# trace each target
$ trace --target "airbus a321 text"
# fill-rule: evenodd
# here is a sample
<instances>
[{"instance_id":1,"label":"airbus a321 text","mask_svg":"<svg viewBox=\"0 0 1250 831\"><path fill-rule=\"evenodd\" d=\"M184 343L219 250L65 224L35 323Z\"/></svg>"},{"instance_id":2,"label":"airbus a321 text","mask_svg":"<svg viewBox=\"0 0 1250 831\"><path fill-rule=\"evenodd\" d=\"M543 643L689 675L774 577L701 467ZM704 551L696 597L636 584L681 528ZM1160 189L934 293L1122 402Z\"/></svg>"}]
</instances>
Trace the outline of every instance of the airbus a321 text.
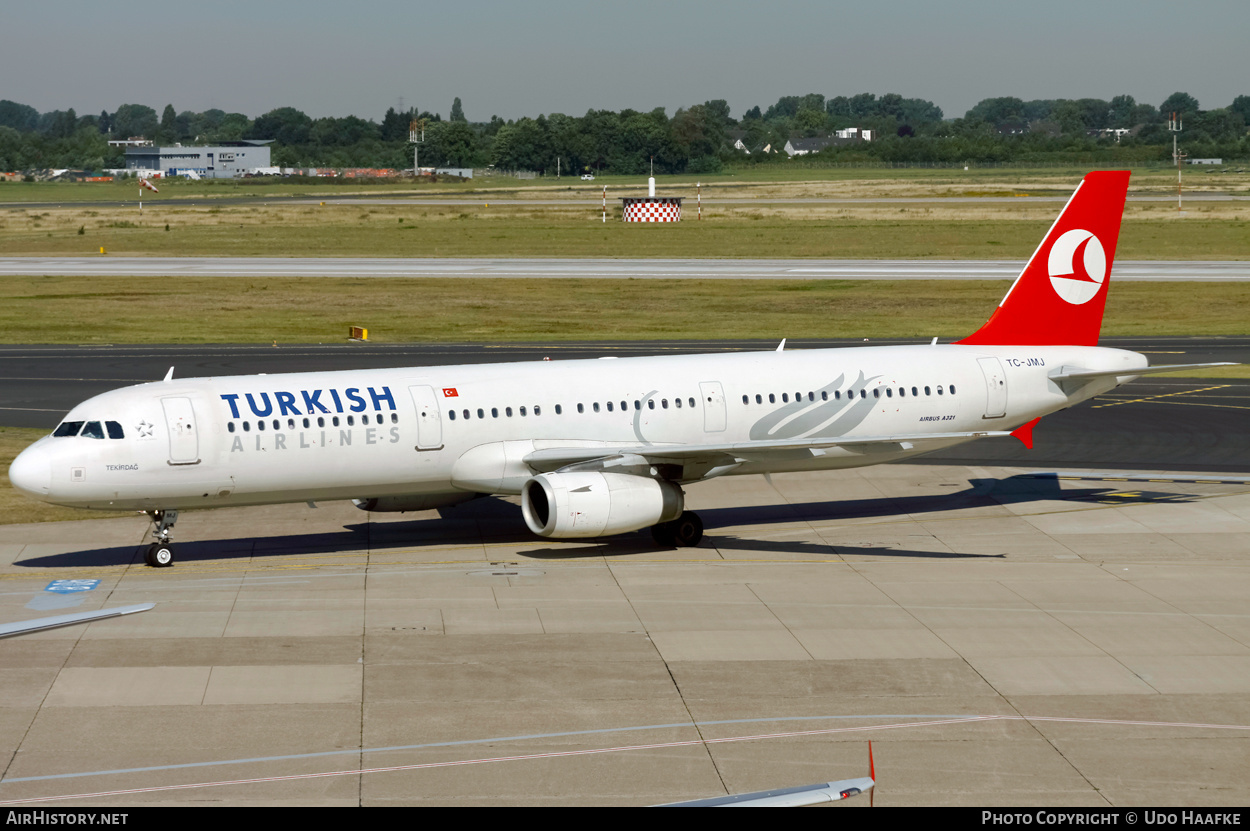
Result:
<instances>
[{"instance_id":1,"label":"airbus a321 text","mask_svg":"<svg viewBox=\"0 0 1250 831\"><path fill-rule=\"evenodd\" d=\"M557 539L598 537L650 528L660 546L693 546L702 538L702 522L684 507L684 487L717 476L848 468L896 461L975 439L1015 435L1027 444L1035 421L1147 373L1186 367L1150 367L1142 354L1097 346L1130 173L1096 171L1086 176L989 321L972 335L954 344L787 351L178 379L172 378L100 394L75 407L53 433L24 450L9 468L12 485L40 501L83 508L144 511L153 519L155 542L145 552L148 565L167 566L175 559L170 532L181 509L349 499L367 511L412 511L448 506L487 494L520 495L525 523L538 535Z\"/></svg>"}]
</instances>

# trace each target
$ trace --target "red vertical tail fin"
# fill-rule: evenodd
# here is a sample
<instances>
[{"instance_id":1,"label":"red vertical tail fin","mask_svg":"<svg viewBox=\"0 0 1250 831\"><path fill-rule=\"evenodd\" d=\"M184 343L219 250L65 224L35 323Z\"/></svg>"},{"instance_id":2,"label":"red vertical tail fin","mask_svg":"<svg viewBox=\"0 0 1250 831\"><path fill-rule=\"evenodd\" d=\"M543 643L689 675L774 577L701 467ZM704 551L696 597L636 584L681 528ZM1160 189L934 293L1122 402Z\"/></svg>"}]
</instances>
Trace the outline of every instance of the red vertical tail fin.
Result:
<instances>
[{"instance_id":1,"label":"red vertical tail fin","mask_svg":"<svg viewBox=\"0 0 1250 831\"><path fill-rule=\"evenodd\" d=\"M978 345L1097 345L1130 175L1129 171L1100 171L1087 174L991 318L979 330L959 343Z\"/></svg>"}]
</instances>

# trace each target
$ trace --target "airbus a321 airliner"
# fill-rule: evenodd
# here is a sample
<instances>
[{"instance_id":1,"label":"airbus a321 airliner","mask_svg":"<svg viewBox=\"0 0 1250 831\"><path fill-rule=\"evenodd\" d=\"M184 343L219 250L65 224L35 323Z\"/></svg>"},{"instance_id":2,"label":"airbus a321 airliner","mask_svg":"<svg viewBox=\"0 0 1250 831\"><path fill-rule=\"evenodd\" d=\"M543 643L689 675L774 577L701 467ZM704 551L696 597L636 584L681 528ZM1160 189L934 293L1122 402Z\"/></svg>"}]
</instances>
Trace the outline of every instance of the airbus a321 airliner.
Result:
<instances>
[{"instance_id":1,"label":"airbus a321 airliner","mask_svg":"<svg viewBox=\"0 0 1250 831\"><path fill-rule=\"evenodd\" d=\"M448 506L488 494L520 495L524 520L534 533L549 538L591 538L651 528L658 545L694 546L702 538L702 522L684 507L684 486L717 476L848 468L896 461L975 439L1015 435L1031 447L1031 429L1039 418L1095 396L1143 374L1193 366L1150 367L1142 354L1097 346L1130 173L1097 171L1086 176L989 321L977 332L955 344L764 352L175 379L122 388L76 405L54 432L21 452L8 471L13 486L41 501L83 508L143 511L153 519L155 541L145 552L149 566L172 564L171 530L181 509L347 499L366 511L413 511Z\"/></svg>"}]
</instances>

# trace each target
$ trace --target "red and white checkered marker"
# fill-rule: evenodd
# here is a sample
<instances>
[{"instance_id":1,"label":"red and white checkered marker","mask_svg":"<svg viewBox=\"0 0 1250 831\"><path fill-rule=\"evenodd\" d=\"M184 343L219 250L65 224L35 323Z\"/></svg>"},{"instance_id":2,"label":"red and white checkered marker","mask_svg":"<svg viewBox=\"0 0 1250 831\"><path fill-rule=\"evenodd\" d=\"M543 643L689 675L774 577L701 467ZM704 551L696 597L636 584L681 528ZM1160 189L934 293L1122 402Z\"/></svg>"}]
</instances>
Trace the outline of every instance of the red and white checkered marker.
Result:
<instances>
[{"instance_id":1,"label":"red and white checkered marker","mask_svg":"<svg viewBox=\"0 0 1250 831\"><path fill-rule=\"evenodd\" d=\"M681 218L681 207L679 203L672 202L648 201L627 201L624 206L624 222L678 222Z\"/></svg>"}]
</instances>

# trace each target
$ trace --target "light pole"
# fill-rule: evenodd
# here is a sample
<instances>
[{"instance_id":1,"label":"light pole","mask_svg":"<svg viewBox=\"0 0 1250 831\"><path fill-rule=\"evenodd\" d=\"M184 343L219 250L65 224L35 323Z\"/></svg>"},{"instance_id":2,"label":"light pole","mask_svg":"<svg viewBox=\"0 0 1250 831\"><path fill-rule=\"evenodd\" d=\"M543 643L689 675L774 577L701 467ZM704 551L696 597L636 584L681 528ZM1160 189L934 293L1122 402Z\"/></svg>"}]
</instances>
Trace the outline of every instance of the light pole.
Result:
<instances>
[{"instance_id":1,"label":"light pole","mask_svg":"<svg viewBox=\"0 0 1250 831\"><path fill-rule=\"evenodd\" d=\"M425 141L424 137L425 119L418 119L410 121L409 141L414 147L414 176L420 176L419 161L419 144Z\"/></svg>"},{"instance_id":2,"label":"light pole","mask_svg":"<svg viewBox=\"0 0 1250 831\"><path fill-rule=\"evenodd\" d=\"M1178 180L1178 212L1183 212L1182 199L1182 162L1186 154L1178 150L1177 141L1177 136L1184 126L1182 121L1174 111L1169 122L1169 129L1173 134L1173 155L1177 168Z\"/></svg>"}]
</instances>

